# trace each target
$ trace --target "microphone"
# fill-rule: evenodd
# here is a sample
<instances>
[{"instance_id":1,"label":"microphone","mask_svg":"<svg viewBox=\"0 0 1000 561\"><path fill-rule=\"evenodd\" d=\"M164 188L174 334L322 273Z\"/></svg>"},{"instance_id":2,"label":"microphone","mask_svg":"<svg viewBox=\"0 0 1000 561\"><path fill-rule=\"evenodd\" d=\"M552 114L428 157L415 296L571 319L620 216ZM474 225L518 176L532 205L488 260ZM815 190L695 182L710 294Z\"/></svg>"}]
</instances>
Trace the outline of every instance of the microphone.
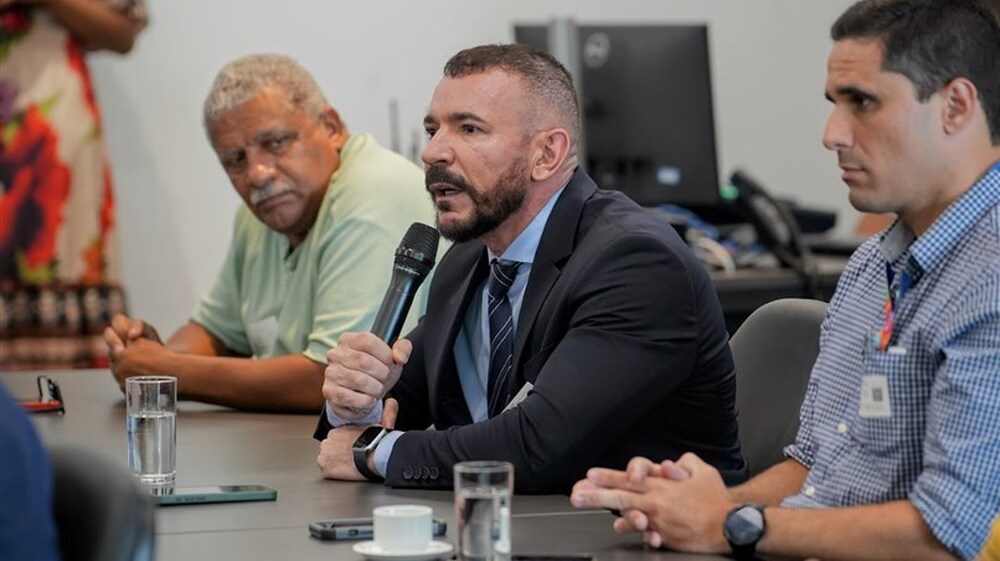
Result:
<instances>
[{"instance_id":1,"label":"microphone","mask_svg":"<svg viewBox=\"0 0 1000 561\"><path fill-rule=\"evenodd\" d=\"M398 336L418 288L434 266L440 235L436 229L416 221L409 228L395 251L392 278L385 294L371 331L377 336L391 346Z\"/></svg>"}]
</instances>

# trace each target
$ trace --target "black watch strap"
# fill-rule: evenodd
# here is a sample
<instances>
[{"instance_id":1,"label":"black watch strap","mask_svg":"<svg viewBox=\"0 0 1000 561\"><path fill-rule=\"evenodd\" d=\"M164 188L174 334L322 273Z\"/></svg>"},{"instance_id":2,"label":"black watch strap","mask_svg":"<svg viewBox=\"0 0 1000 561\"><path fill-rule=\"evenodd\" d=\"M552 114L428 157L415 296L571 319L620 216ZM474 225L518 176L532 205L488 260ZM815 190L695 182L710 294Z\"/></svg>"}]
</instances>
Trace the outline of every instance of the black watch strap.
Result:
<instances>
[{"instance_id":1,"label":"black watch strap","mask_svg":"<svg viewBox=\"0 0 1000 561\"><path fill-rule=\"evenodd\" d=\"M730 542L730 546L733 554L733 558L737 561L757 561L756 552L756 542L744 545L737 545Z\"/></svg>"},{"instance_id":2,"label":"black watch strap","mask_svg":"<svg viewBox=\"0 0 1000 561\"><path fill-rule=\"evenodd\" d=\"M364 430L352 446L352 451L354 463L358 472L371 481L378 482L384 481L384 478L373 471L368 465L368 458L376 450L378 445L389 431L383 427L376 425L372 425Z\"/></svg>"},{"instance_id":3,"label":"black watch strap","mask_svg":"<svg viewBox=\"0 0 1000 561\"><path fill-rule=\"evenodd\" d=\"M353 457L355 466L359 473L360 473L369 480L375 482L383 482L384 478L368 467L368 455L374 452L374 448L371 452L365 452L364 450L354 449L353 452Z\"/></svg>"}]
</instances>

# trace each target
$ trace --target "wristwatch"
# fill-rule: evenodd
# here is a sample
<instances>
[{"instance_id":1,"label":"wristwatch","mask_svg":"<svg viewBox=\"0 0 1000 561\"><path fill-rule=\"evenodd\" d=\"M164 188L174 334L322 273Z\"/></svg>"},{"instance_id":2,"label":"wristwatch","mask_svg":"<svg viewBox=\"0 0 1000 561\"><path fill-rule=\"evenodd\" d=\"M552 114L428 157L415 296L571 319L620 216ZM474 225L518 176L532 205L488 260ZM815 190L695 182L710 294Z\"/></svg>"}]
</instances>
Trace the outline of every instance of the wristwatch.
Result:
<instances>
[{"instance_id":1,"label":"wristwatch","mask_svg":"<svg viewBox=\"0 0 1000 561\"><path fill-rule=\"evenodd\" d=\"M739 561L751 561L756 559L755 552L757 544L764 535L766 528L763 505L752 503L745 503L731 510L727 515L724 522L723 531L725 537L729 543L735 558Z\"/></svg>"},{"instance_id":2,"label":"wristwatch","mask_svg":"<svg viewBox=\"0 0 1000 561\"><path fill-rule=\"evenodd\" d=\"M352 447L354 463L357 470L368 479L375 482L381 482L385 479L368 467L368 458L389 430L377 425L366 428L354 443Z\"/></svg>"}]
</instances>

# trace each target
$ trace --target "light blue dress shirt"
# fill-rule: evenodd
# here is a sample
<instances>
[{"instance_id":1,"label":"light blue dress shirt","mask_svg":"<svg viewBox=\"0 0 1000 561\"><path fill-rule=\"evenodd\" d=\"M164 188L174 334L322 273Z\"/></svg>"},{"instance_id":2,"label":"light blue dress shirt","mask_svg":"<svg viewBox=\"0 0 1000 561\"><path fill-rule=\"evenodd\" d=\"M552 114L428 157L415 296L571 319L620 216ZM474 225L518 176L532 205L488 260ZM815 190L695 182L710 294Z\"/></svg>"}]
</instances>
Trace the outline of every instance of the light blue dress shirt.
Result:
<instances>
[{"instance_id":1,"label":"light blue dress shirt","mask_svg":"<svg viewBox=\"0 0 1000 561\"><path fill-rule=\"evenodd\" d=\"M454 345L453 350L462 390L474 423L488 419L487 395L490 355L490 337L489 330L487 280L484 280L478 289L480 293L479 306L470 306ZM515 261L520 263L516 277L507 294L512 309L513 323L517 326L523 298L541 236L552 209L563 189L559 190L532 221L499 257L487 248L489 261L499 258L504 261ZM517 335L515 326L515 340Z\"/></svg>"}]
</instances>

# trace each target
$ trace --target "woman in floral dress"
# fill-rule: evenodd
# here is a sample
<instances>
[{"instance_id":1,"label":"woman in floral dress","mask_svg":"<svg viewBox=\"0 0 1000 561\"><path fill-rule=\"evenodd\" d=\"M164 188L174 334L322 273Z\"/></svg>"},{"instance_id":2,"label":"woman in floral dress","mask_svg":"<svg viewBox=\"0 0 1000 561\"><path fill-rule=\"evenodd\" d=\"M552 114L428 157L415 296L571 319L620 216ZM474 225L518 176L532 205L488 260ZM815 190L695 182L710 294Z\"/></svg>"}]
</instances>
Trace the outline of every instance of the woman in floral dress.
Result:
<instances>
[{"instance_id":1,"label":"woman in floral dress","mask_svg":"<svg viewBox=\"0 0 1000 561\"><path fill-rule=\"evenodd\" d=\"M124 310L124 297L120 284L112 177L108 163L99 110L84 55L87 50L106 49L126 54L146 22L145 8L141 0L0 0L0 371L102 366L107 352L99 334L112 314Z\"/></svg>"}]
</instances>

